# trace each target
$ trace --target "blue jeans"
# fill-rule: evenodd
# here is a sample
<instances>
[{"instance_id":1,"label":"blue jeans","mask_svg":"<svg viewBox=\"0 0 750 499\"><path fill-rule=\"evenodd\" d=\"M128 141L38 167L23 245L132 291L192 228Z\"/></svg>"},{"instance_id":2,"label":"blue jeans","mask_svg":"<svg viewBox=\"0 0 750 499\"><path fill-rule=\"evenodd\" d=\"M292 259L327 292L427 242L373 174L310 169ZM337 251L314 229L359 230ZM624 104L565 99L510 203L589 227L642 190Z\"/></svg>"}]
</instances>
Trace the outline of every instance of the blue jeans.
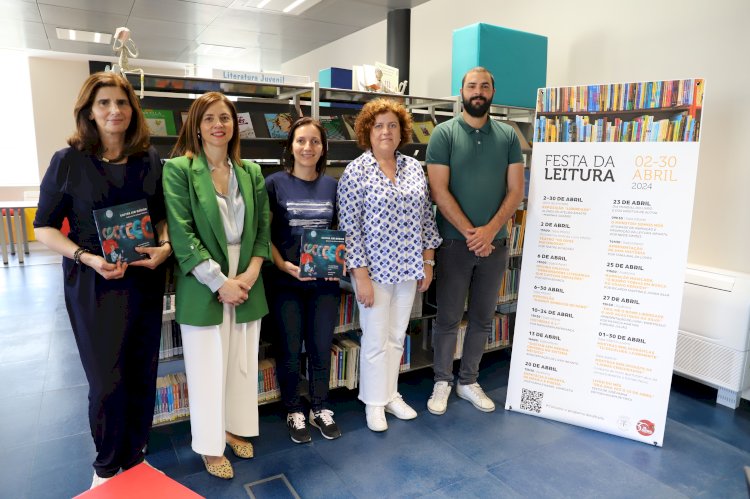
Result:
<instances>
[{"instance_id":1,"label":"blue jeans","mask_svg":"<svg viewBox=\"0 0 750 499\"><path fill-rule=\"evenodd\" d=\"M463 317L467 294L469 298L467 315L468 325L463 346L463 355L461 360L458 381L462 385L476 383L479 366L494 319L499 289L509 260L509 251L505 239L493 241L495 249L488 257L478 257L468 249L465 240L444 240L436 255L436 282L437 316L433 327L434 371L434 382L446 381L452 384L454 379L453 370L453 357L456 349L457 331Z\"/></svg>"}]
</instances>

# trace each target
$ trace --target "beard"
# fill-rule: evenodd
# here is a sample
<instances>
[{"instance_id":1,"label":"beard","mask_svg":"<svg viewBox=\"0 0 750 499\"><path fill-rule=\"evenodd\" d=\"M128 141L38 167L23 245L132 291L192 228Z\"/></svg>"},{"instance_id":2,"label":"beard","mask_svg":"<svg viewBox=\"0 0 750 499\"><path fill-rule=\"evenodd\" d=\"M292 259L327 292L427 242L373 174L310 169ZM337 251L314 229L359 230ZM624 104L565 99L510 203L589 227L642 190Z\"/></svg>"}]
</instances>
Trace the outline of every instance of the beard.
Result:
<instances>
[{"instance_id":1,"label":"beard","mask_svg":"<svg viewBox=\"0 0 750 499\"><path fill-rule=\"evenodd\" d=\"M467 113L471 116L476 118L480 118L486 115L491 105L491 101L487 100L482 97L477 97L468 100L462 97L463 106Z\"/></svg>"}]
</instances>

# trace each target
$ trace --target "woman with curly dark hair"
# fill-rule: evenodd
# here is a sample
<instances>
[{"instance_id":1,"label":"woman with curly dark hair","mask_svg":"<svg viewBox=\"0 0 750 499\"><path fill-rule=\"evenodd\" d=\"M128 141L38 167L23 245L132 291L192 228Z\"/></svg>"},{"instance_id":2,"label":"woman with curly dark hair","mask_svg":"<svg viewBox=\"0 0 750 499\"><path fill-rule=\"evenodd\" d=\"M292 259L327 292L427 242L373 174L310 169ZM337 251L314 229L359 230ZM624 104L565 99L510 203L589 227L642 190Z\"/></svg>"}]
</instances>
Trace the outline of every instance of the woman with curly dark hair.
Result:
<instances>
[{"instance_id":1,"label":"woman with curly dark hair","mask_svg":"<svg viewBox=\"0 0 750 499\"><path fill-rule=\"evenodd\" d=\"M368 428L374 431L387 430L385 412L390 413L401 419L413 419L418 415L401 397L397 389L398 378L406 331L416 291L426 291L432 279L434 250L441 243L433 213L427 183L422 167L416 159L401 154L397 149L411 139L411 117L403 105L389 99L374 99L364 106L354 124L358 145L366 151L347 166L338 186L339 227L346 231L347 263L359 308L362 331L360 365L359 398L365 403Z\"/></svg>"}]
</instances>

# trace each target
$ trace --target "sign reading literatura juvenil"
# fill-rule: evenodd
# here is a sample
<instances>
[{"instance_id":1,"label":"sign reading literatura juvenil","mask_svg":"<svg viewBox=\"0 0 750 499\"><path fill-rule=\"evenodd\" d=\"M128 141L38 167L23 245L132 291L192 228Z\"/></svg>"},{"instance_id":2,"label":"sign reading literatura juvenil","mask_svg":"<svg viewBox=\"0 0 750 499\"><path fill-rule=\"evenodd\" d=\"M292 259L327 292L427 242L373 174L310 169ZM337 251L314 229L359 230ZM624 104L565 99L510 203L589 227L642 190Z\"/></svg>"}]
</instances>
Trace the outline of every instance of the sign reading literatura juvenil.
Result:
<instances>
[{"instance_id":1,"label":"sign reading literatura juvenil","mask_svg":"<svg viewBox=\"0 0 750 499\"><path fill-rule=\"evenodd\" d=\"M506 409L586 427L658 446L662 446L677 336L697 169L704 84L703 79L690 79L539 89L525 240Z\"/></svg>"}]
</instances>

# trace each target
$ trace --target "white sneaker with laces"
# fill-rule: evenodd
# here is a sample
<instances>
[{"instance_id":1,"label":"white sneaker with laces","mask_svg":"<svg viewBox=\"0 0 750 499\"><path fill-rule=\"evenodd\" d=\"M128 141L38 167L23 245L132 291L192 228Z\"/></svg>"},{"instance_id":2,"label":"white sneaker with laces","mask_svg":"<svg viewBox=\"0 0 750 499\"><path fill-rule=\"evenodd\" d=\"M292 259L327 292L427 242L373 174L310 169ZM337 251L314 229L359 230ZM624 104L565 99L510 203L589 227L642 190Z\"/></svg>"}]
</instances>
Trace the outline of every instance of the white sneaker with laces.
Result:
<instances>
[{"instance_id":1,"label":"white sneaker with laces","mask_svg":"<svg viewBox=\"0 0 750 499\"><path fill-rule=\"evenodd\" d=\"M93 489L98 486L101 485L111 479L113 477L101 477L95 472L94 471L92 483L89 489Z\"/></svg>"},{"instance_id":2,"label":"white sneaker with laces","mask_svg":"<svg viewBox=\"0 0 750 499\"><path fill-rule=\"evenodd\" d=\"M386 405L384 409L385 411L394 415L398 418L404 420L410 420L417 417L417 412L404 401L401 395L397 393L395 397Z\"/></svg>"},{"instance_id":3,"label":"white sneaker with laces","mask_svg":"<svg viewBox=\"0 0 750 499\"><path fill-rule=\"evenodd\" d=\"M427 403L427 407L430 413L437 415L441 415L446 412L448 399L452 389L452 387L447 381L439 381L435 383L432 394Z\"/></svg>"},{"instance_id":4,"label":"white sneaker with laces","mask_svg":"<svg viewBox=\"0 0 750 499\"><path fill-rule=\"evenodd\" d=\"M378 406L366 405L365 411L368 428L376 432L381 432L387 430L388 427L383 406Z\"/></svg>"},{"instance_id":5,"label":"white sneaker with laces","mask_svg":"<svg viewBox=\"0 0 750 499\"><path fill-rule=\"evenodd\" d=\"M495 410L495 404L484 392L479 384L475 382L474 384L464 385L458 384L456 392L459 397L469 401L479 410L485 412L491 412Z\"/></svg>"}]
</instances>

